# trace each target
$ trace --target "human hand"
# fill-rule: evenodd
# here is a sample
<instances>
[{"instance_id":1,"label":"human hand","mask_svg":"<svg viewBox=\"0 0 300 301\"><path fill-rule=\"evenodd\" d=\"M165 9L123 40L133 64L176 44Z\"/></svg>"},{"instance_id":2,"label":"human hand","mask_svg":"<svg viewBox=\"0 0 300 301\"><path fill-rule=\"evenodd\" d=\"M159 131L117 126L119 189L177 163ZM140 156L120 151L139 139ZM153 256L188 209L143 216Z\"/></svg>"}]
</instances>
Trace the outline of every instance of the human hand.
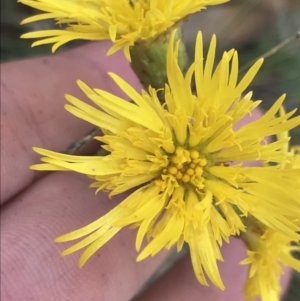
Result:
<instances>
[{"instance_id":1,"label":"human hand","mask_svg":"<svg viewBox=\"0 0 300 301\"><path fill-rule=\"evenodd\" d=\"M109 200L105 193L100 193L95 197L93 189L88 189L89 179L80 175L69 173L36 173L27 168L38 161L38 156L32 150L32 145L59 151L88 132L92 128L87 123L79 120L64 110L64 93L69 93L84 99L76 85L76 79L80 78L93 87L102 88L118 94L117 88L105 73L112 71L121 75L136 88L139 84L121 53L108 57L104 56L109 43L92 43L85 46L50 57L45 57L3 64L1 83L1 141L2 159L1 172L3 179L1 192L2 214L2 262L1 301L25 301L29 300L48 301L83 300L120 301L131 300L147 280L169 255L168 250L139 263L135 261L137 254L134 248L135 230L125 229L107 244L80 270L76 263L76 254L61 259L59 253L67 246L54 244L54 238L87 224L103 215L121 201L124 196L119 196ZM173 300L223 300L238 301L243 300L242 288L246 277L247 267L237 264L246 257L246 252L241 241L233 238L230 245L225 244L223 248L224 262L219 265L226 289L224 293L213 286L208 287L200 286L195 277L188 256L182 258L160 279L134 300ZM287 272L282 282L285 288L289 277Z\"/></svg>"}]
</instances>

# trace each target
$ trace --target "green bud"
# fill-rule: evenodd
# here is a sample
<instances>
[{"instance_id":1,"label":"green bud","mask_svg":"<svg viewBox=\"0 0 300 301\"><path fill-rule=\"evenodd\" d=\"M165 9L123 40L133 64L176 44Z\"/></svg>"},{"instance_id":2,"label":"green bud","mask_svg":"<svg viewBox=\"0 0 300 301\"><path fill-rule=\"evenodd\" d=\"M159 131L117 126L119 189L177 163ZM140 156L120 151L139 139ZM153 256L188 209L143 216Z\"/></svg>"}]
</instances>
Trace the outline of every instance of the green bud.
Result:
<instances>
[{"instance_id":1,"label":"green bud","mask_svg":"<svg viewBox=\"0 0 300 301\"><path fill-rule=\"evenodd\" d=\"M139 78L144 87L146 88L150 85L154 88L158 89L164 87L165 83L167 83L166 63L167 51L170 38L172 31L175 29L173 25L169 30L154 38L146 40L140 40L135 43L135 45L130 48L131 61L131 65L134 71ZM179 47L178 60L179 66L183 72L187 69L188 58L186 50L184 43L180 43ZM175 44L178 39L182 40L182 34L180 25L176 32L175 39Z\"/></svg>"}]
</instances>

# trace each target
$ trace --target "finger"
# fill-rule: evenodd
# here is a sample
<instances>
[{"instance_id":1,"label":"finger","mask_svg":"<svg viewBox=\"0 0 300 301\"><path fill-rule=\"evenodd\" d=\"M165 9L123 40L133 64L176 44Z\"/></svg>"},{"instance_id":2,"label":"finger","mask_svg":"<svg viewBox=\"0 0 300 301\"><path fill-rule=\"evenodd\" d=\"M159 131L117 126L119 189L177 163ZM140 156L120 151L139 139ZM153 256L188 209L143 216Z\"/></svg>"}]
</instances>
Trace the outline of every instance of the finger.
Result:
<instances>
[{"instance_id":1,"label":"finger","mask_svg":"<svg viewBox=\"0 0 300 301\"><path fill-rule=\"evenodd\" d=\"M108 71L116 72L125 78L134 86L139 87L138 80L134 75L128 63L121 52L115 55L107 57L106 52L110 46L108 42L92 43L54 56L42 57L20 61L2 64L1 85L1 143L2 155L1 174L5 175L2 185L1 194L1 202L5 201L27 186L37 174L27 168L37 161L38 157L32 150L32 145L61 151L68 145L83 136L93 127L66 112L63 107L66 102L64 98L64 93L70 93L83 98L76 84L76 79L81 79L93 87L103 88L120 95L120 91L107 74Z\"/></svg>"},{"instance_id":2,"label":"finger","mask_svg":"<svg viewBox=\"0 0 300 301\"><path fill-rule=\"evenodd\" d=\"M150 301L155 300L166 301L170 300L175 301L189 300L190 301L229 301L240 301L245 300L243 292L243 288L247 275L247 267L239 264L240 261L247 257L243 242L233 237L230 244L225 244L222 249L222 253L224 257L224 262L220 262L219 265L220 272L226 289L222 291L210 284L209 287L203 286L197 281L192 268L189 255L182 259L175 265L161 278L157 280L154 284L149 287L141 294L131 301ZM290 271L288 270L282 279L282 283L285 290L290 276Z\"/></svg>"},{"instance_id":3,"label":"finger","mask_svg":"<svg viewBox=\"0 0 300 301\"><path fill-rule=\"evenodd\" d=\"M166 257L167 253L162 251L159 255L139 263L136 262L137 253L133 246L136 234L134 230L124 229L92 257L81 270L77 267L77 261L81 252L61 258L58 254L66 248L66 244L54 244L54 238L60 235L90 223L104 214L117 204L122 197L114 198L110 200L103 194L94 195L94 191L87 188L87 181L80 176L63 173L55 173L41 179L35 183L35 189L29 188L15 200L3 208L2 215L2 291L3 300L17 301L24 300L63 301L67 300L80 301L115 301L129 300Z\"/></svg>"},{"instance_id":4,"label":"finger","mask_svg":"<svg viewBox=\"0 0 300 301\"><path fill-rule=\"evenodd\" d=\"M197 280L193 271L189 255L186 256L176 264L160 279L159 279L142 294L133 301L142 301L158 300L162 301L167 300L177 301L181 300L198 301L202 300L209 301L219 300L217 301L227 300L238 301L243 300L242 288L246 277L246 268L237 263L246 257L246 252L242 244L242 242L236 239L232 239L231 244L225 244L222 249L222 253L225 261L219 263L219 269L226 288L224 292L210 284L210 287L202 286Z\"/></svg>"}]
</instances>

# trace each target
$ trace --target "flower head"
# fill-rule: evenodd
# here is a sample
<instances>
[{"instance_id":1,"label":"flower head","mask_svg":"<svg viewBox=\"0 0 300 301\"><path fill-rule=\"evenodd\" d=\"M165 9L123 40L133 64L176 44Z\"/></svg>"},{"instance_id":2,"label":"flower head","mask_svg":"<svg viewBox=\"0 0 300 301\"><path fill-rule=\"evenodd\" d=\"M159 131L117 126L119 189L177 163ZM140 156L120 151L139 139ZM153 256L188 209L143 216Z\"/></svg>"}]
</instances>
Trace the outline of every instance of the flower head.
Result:
<instances>
[{"instance_id":1,"label":"flower head","mask_svg":"<svg viewBox=\"0 0 300 301\"><path fill-rule=\"evenodd\" d=\"M268 144L263 140L266 135L276 135L300 124L300 117L291 118L293 111L278 117L276 115L285 97L280 97L269 111L260 119L236 129L235 124L256 108L260 102L251 100L252 93L242 94L251 82L262 64L262 60L257 61L240 81L238 81L238 53L234 50L225 53L214 71L214 61L216 46L216 37L212 38L204 63L202 35L198 33L195 61L184 76L177 63L178 43L174 44L174 33L169 45L167 59L168 82L163 91L166 104L160 105L156 90L150 87L148 92L144 91L140 94L114 73L109 75L132 100L132 104L101 89L92 89L78 80L78 84L83 91L101 110L97 109L70 95L65 96L70 103L65 107L69 112L101 128L104 135L96 138L103 143L110 155L89 157L61 154L38 148L33 149L43 156L41 164L31 166L37 170L70 170L85 174L94 179L93 188L110 192L111 196L136 188L137 189L115 208L88 226L57 238L58 243L88 236L62 253L65 255L86 247L79 261L80 266L123 227L130 225L138 228L135 249L139 250L146 235L149 242L139 255L138 260L154 255L164 248L169 248L176 244L179 251L185 242L189 243L192 262L197 279L207 286L206 274L218 288L224 288L217 266L217 260L223 260L219 247L223 240L228 241L230 236L245 231L243 217L251 214L273 229L298 240L299 226L292 222L299 212L299 193L293 194L295 170L286 172L276 167L244 167L242 163L246 161L271 162L286 162L291 153L283 149L286 139ZM195 77L196 93L191 90L191 82ZM282 195L286 196L286 203L282 203Z\"/></svg>"},{"instance_id":2,"label":"flower head","mask_svg":"<svg viewBox=\"0 0 300 301\"><path fill-rule=\"evenodd\" d=\"M27 18L21 24L48 19L54 19L61 28L59 29L41 30L24 34L22 38L35 38L42 39L32 44L35 46L54 43L52 50L54 51L62 45L70 41L78 39L91 40L105 40L110 39L115 45L109 50L108 54L112 54L123 47L127 58L130 59L129 47L133 45L138 40L145 40L156 36L162 33L188 15L206 8L205 6L221 4L230 0L131 0L120 0L116 1L108 0L62 0L58 1L48 0L19 0L19 2L44 12L44 13Z\"/></svg>"},{"instance_id":3,"label":"flower head","mask_svg":"<svg viewBox=\"0 0 300 301\"><path fill-rule=\"evenodd\" d=\"M300 272L300 261L293 257L292 251L300 251L300 240L296 241L286 235L267 227L256 219L250 216L246 219L247 231L241 235L246 244L248 257L240 263L249 265L248 276L244 289L247 300L251 301L257 296L261 296L262 301L280 301L281 286L279 281L282 274L284 273L283 266L288 266ZM300 182L300 175L299 171L300 165L300 150L297 146L291 148L291 156L287 162L282 162L278 167L287 171L292 169L297 170L294 178L295 188L292 193L299 192ZM283 139L288 137L288 132L284 132L278 135L278 140ZM300 213L298 209L298 216L295 216L294 223L300 225ZM284 150L289 150L289 142L282 146ZM282 107L279 113L282 117L285 113ZM282 203L288 205L283 196Z\"/></svg>"},{"instance_id":4,"label":"flower head","mask_svg":"<svg viewBox=\"0 0 300 301\"><path fill-rule=\"evenodd\" d=\"M278 232L263 226L263 225L258 222L252 224L252 226L247 229L246 241L248 248L248 257L240 263L249 265L248 277L244 289L247 301L251 301L257 296L261 296L262 301L279 301L280 299L281 286L279 280L281 275L284 273L283 266L289 266L300 272L300 261L293 257L291 252L296 251L300 252L300 247L299 242L292 242L290 238Z\"/></svg>"}]
</instances>

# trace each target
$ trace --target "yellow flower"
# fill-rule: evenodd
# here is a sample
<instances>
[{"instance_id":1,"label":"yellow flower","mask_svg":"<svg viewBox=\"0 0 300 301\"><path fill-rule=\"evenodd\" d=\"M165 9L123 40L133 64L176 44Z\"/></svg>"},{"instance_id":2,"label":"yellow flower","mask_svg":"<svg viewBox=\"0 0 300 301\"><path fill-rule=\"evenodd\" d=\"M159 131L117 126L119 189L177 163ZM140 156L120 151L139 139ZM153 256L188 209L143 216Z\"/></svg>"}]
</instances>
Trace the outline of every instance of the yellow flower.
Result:
<instances>
[{"instance_id":1,"label":"yellow flower","mask_svg":"<svg viewBox=\"0 0 300 301\"><path fill-rule=\"evenodd\" d=\"M299 211L300 194L293 194L295 172L284 173L276 167L242 167L244 161L281 162L287 161L290 153L281 149L287 140L265 144L264 136L279 134L300 124L300 116L292 118L294 111L278 117L276 115L285 97L280 97L269 111L259 119L236 130L234 125L256 108L260 102L251 100L252 92L241 96L259 70L263 60L257 61L240 81L238 81L238 53L234 50L225 53L217 66L213 71L217 39L213 37L204 63L203 43L201 32L197 36L195 61L184 76L179 68L177 60L179 43L174 44L174 32L167 53L167 69L168 81L163 92L166 104L160 105L156 90L150 87L148 92L139 93L114 73L109 75L134 103L130 103L101 89L92 89L78 80L78 84L83 91L101 110L95 108L70 95L65 96L70 103L65 108L74 115L101 128L105 136L95 138L105 144L104 148L111 154L104 157L98 156L87 157L61 154L38 148L33 149L43 156L42 163L31 167L36 170L70 170L85 174L96 180L91 186L101 190L109 191L111 196L136 188L134 192L115 208L89 225L80 229L57 238L57 242L68 241L88 236L62 253L65 255L86 247L79 261L80 267L104 244L124 227L130 225L138 228L135 248L139 251L145 235L150 241L136 259L141 260L150 255L154 255L164 248L169 248L176 244L179 251L185 242L189 243L192 262L197 279L203 284L208 285L205 273L218 288L224 288L217 266L217 260L223 260L219 247L223 240L228 241L230 236L246 230L241 217L250 213L272 228L297 239L300 228L291 221ZM191 91L191 82L195 77L196 93ZM282 204L282 195L286 195L286 203Z\"/></svg>"},{"instance_id":2,"label":"yellow flower","mask_svg":"<svg viewBox=\"0 0 300 301\"><path fill-rule=\"evenodd\" d=\"M264 225L254 218L250 216L246 219L247 231L241 235L247 246L247 250L248 257L240 263L249 265L248 277L244 289L246 296L246 300L252 301L257 296L261 296L262 301L280 301L281 286L279 281L283 271L282 266L288 266L300 272L300 261L294 258L290 253L294 251L300 251L300 246L299 241L292 241L290 237L269 228ZM290 157L288 162L282 162L278 167L287 171L291 169L296 170L294 181L295 185L293 193L300 192L300 161L299 147L291 148L292 157ZM298 208L298 215L295 215L294 223L300 226L300 213ZM280 140L288 137L288 132L284 132L276 137ZM283 147L284 150L288 150L289 146L288 141ZM282 107L280 111L280 116L284 116L284 111ZM282 203L288 205L283 196Z\"/></svg>"},{"instance_id":3,"label":"yellow flower","mask_svg":"<svg viewBox=\"0 0 300 301\"><path fill-rule=\"evenodd\" d=\"M117 0L51 0L19 0L19 2L44 12L44 13L24 19L22 24L48 19L55 19L56 23L60 26L60 29L40 30L24 34L22 38L35 38L42 39L32 44L35 46L54 43L52 50L53 52L62 45L70 41L78 39L91 40L105 40L109 39L115 43L108 53L111 54L124 47L126 57L130 60L129 47L133 45L138 40L145 40L156 36L164 32L182 19L189 15L206 8L205 6L221 4L230 0Z\"/></svg>"},{"instance_id":4,"label":"yellow flower","mask_svg":"<svg viewBox=\"0 0 300 301\"><path fill-rule=\"evenodd\" d=\"M257 223L255 228L252 228L253 232L249 234L250 229L247 230L247 236L246 240L249 250L247 251L248 257L240 263L250 265L247 280L244 289L247 301L251 301L257 296L261 296L262 301L279 301L280 299L281 286L279 281L282 274L284 273L283 266L289 266L300 272L300 261L292 256L291 252L296 251L300 251L300 246L297 242L292 245L292 242L290 238L276 231L272 230Z\"/></svg>"}]
</instances>

